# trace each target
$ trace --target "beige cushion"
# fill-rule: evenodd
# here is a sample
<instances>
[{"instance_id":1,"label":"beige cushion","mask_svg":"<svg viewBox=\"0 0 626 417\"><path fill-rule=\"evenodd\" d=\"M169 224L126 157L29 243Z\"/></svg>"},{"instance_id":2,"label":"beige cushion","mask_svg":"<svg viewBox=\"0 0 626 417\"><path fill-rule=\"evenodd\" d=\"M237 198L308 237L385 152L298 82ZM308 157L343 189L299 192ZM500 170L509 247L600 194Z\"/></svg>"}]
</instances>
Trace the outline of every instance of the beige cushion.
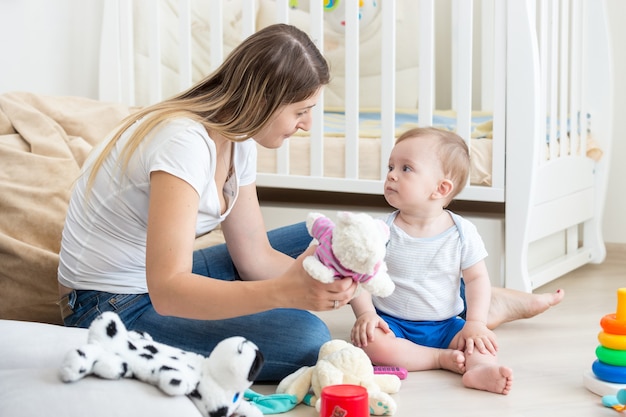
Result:
<instances>
[{"instance_id":1,"label":"beige cushion","mask_svg":"<svg viewBox=\"0 0 626 417\"><path fill-rule=\"evenodd\" d=\"M56 301L58 297L57 282L58 255L65 216L72 186L88 153L96 142L102 139L131 110L124 106L76 97L48 97L25 93L8 93L0 95L0 210L0 306L0 318L57 323L62 322Z\"/></svg>"}]
</instances>

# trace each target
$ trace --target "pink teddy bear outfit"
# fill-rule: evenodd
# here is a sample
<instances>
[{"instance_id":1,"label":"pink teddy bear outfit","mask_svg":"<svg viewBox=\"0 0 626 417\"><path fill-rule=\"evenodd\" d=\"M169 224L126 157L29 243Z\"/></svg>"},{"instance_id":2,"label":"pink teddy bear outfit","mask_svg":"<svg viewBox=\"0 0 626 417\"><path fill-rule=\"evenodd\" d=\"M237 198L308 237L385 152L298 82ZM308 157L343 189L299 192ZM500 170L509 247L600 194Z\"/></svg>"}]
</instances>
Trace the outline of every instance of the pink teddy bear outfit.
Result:
<instances>
[{"instance_id":1,"label":"pink teddy bear outfit","mask_svg":"<svg viewBox=\"0 0 626 417\"><path fill-rule=\"evenodd\" d=\"M362 274L344 267L334 254L332 248L332 237L335 224L328 217L319 217L314 222L311 228L311 236L320 243L314 254L315 257L325 266L335 271L333 276L337 278L347 277L351 277L354 281L362 283L369 281L378 271L383 261L380 261L376 264L372 273L366 273Z\"/></svg>"}]
</instances>

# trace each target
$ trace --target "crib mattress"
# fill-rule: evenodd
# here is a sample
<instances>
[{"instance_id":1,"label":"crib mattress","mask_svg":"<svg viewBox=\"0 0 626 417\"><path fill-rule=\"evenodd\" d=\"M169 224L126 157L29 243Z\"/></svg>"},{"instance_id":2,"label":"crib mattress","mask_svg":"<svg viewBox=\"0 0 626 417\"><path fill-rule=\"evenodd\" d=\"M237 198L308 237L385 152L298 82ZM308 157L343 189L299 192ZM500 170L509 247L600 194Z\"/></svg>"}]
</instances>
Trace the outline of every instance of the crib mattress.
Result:
<instances>
[{"instance_id":1,"label":"crib mattress","mask_svg":"<svg viewBox=\"0 0 626 417\"><path fill-rule=\"evenodd\" d=\"M470 182L474 185L490 186L492 182L492 171L491 167L492 155L492 139L472 139L470 151L471 167ZM381 173L381 152L380 139L376 138L361 137L359 143L359 179L374 180L379 180ZM345 178L345 138L336 136L326 136L324 140L324 177ZM311 172L310 151L310 137L294 136L289 141L289 174L309 176ZM258 146L258 173L277 173L277 154L275 150L263 148Z\"/></svg>"},{"instance_id":2,"label":"crib mattress","mask_svg":"<svg viewBox=\"0 0 626 417\"><path fill-rule=\"evenodd\" d=\"M370 180L381 180L381 160L386 161L386 157L381 159L381 117L378 109L362 109L359 113L359 179ZM470 156L472 163L470 179L471 184L489 186L492 182L492 114L487 112L474 112L471 119L472 138L470 145ZM327 108L324 113L324 156L323 177L340 178L345 177L345 152L346 148L345 131L345 116L341 109ZM306 132L300 132L289 140L289 175L311 175L310 138ZM395 137L412 128L419 126L419 116L416 110L397 110L395 116ZM258 173L277 173L277 151L258 147ZM433 115L432 125L447 130L455 130L456 122L456 112L449 110L438 110Z\"/></svg>"},{"instance_id":3,"label":"crib mattress","mask_svg":"<svg viewBox=\"0 0 626 417\"><path fill-rule=\"evenodd\" d=\"M471 120L470 159L470 184L477 186L492 186L493 136L493 115L487 112L473 112ZM364 180L381 180L381 160L386 162L386 158L381 159L381 139L380 112L373 110L362 110L359 115L359 135L358 178ZM345 178L346 154L345 124L341 110L329 108L324 115L324 151L323 177ZM305 132L300 132L289 139L289 175L311 176L311 157L310 136ZM267 149L258 146L258 173L277 173L277 150ZM411 128L419 126L419 117L416 111L398 110L395 117L396 122L395 133L396 137ZM439 110L433 114L432 126L454 131L456 127L456 113L450 110ZM592 137L588 135L586 145L586 155L597 161L602 156L602 152ZM550 158L549 140L545 140L544 160ZM565 147L569 149L569 142Z\"/></svg>"}]
</instances>

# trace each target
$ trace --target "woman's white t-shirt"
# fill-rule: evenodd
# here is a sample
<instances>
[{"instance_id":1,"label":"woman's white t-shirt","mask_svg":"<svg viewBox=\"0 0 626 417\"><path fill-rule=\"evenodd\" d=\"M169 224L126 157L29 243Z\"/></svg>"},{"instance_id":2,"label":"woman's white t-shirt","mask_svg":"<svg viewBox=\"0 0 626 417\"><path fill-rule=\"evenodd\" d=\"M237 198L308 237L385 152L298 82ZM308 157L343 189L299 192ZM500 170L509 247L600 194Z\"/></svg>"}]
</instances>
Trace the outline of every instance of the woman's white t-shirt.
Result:
<instances>
[{"instance_id":1,"label":"woman's white t-shirt","mask_svg":"<svg viewBox=\"0 0 626 417\"><path fill-rule=\"evenodd\" d=\"M88 289L116 293L147 293L147 286L145 273L146 239L151 172L160 171L167 172L189 183L199 194L199 207L196 228L197 236L212 230L229 214L237 197L239 187L253 183L256 178L256 146L253 140L235 143L233 147L233 170L223 189L218 191L214 181L216 162L216 146L202 125L190 119L180 118L161 124L143 141L130 159L127 170L123 174L119 160L120 151L140 121L126 131L99 170L89 194L85 193L88 174L84 174L77 180L69 206L63 232L58 273L59 282L65 286L76 289ZM84 166L89 167L108 141L104 140L92 153ZM227 203L227 210L221 214L218 192L223 192Z\"/></svg>"}]
</instances>

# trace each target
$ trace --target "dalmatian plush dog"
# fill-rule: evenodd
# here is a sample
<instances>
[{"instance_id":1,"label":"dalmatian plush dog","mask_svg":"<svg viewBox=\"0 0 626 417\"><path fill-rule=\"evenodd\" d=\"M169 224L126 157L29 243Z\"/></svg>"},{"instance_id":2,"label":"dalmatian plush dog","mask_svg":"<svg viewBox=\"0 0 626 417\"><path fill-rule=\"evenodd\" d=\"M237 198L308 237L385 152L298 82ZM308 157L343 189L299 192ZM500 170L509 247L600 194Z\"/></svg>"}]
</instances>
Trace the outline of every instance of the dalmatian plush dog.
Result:
<instances>
[{"instance_id":1,"label":"dalmatian plush dog","mask_svg":"<svg viewBox=\"0 0 626 417\"><path fill-rule=\"evenodd\" d=\"M252 384L259 373L264 361L261 353L255 344L242 337L232 337L222 340L207 357L153 341L147 333L128 331L118 315L112 312L104 312L94 320L89 329L87 344L77 349L68 352L61 366L60 377L63 382L73 382L91 374L107 379L134 378L154 385L169 395L187 395L194 403L204 417L262 417L262 411L244 399L244 393Z\"/></svg>"}]
</instances>

